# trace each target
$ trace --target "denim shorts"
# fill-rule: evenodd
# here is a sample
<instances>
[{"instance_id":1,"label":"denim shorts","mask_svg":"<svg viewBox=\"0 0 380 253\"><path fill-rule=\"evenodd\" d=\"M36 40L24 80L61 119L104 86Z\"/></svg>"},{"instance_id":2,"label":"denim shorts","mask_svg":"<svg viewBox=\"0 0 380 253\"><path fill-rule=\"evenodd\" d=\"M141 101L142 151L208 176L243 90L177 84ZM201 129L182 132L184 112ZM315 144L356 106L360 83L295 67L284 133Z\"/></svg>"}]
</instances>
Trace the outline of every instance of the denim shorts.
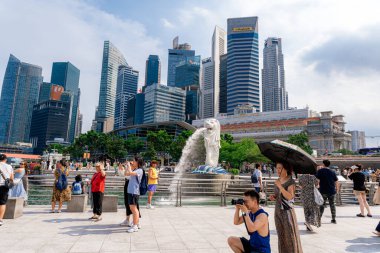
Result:
<instances>
[{"instance_id":1,"label":"denim shorts","mask_svg":"<svg viewBox=\"0 0 380 253\"><path fill-rule=\"evenodd\" d=\"M148 191L153 192L155 192L157 188L157 185L155 184L152 184L148 185Z\"/></svg>"}]
</instances>

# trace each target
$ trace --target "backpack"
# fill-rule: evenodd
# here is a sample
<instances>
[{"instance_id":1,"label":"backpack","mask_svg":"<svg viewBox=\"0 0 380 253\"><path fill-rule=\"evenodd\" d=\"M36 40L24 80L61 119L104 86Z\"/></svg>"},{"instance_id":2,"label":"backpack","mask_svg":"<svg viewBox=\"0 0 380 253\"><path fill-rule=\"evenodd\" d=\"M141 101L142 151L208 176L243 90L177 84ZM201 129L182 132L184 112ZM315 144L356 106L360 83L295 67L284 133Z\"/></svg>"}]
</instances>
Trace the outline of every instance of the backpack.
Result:
<instances>
[{"instance_id":1,"label":"backpack","mask_svg":"<svg viewBox=\"0 0 380 253\"><path fill-rule=\"evenodd\" d=\"M145 172L144 169L142 169L143 173L141 180L141 182L139 182L139 185L140 195L145 195L147 192L148 188L147 186L148 180ZM137 179L138 181L138 176Z\"/></svg>"},{"instance_id":2,"label":"backpack","mask_svg":"<svg viewBox=\"0 0 380 253\"><path fill-rule=\"evenodd\" d=\"M251 181L253 184L257 184L259 182L258 179L256 172L256 169L253 174L251 176Z\"/></svg>"},{"instance_id":3,"label":"backpack","mask_svg":"<svg viewBox=\"0 0 380 253\"><path fill-rule=\"evenodd\" d=\"M78 195L82 194L82 189L81 182L74 182L73 187L73 193L74 195Z\"/></svg>"},{"instance_id":4,"label":"backpack","mask_svg":"<svg viewBox=\"0 0 380 253\"><path fill-rule=\"evenodd\" d=\"M56 187L59 191L63 191L63 190L67 189L68 184L67 179L67 177L65 173L66 172L66 168L63 173L62 173L60 169L59 172L60 170L59 174L60 174L58 178L58 181L56 183Z\"/></svg>"}]
</instances>

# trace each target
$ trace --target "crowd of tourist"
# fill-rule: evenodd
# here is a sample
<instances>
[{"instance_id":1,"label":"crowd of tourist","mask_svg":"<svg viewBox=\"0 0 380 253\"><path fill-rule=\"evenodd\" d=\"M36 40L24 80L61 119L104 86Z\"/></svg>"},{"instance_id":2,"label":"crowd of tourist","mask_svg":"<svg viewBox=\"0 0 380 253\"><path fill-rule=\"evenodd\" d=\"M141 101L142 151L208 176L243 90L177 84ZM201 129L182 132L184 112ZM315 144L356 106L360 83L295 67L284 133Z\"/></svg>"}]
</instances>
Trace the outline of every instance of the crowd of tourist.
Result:
<instances>
[{"instance_id":1,"label":"crowd of tourist","mask_svg":"<svg viewBox=\"0 0 380 253\"><path fill-rule=\"evenodd\" d=\"M321 226L321 221L327 201L329 203L331 215L331 223L337 224L335 199L340 187L337 172L330 168L330 161L324 160L323 165L319 166L315 175L307 174L298 175L298 185L293 177L292 167L286 163L276 163L277 178L275 182L274 194L267 198L275 203L274 219L278 240L278 252L303 252L297 220L294 208L296 189L300 187L300 196L303 206L306 230L313 231ZM256 164L251 175L252 189L245 192L243 202L236 204L233 221L235 225L245 224L248 233L251 238L237 237L228 237L228 243L234 252L271 252L270 245L270 236L268 214L260 205L261 195L264 191L262 165ZM134 157L134 160L118 163L115 169L115 175L124 176L124 202L126 210L125 220L119 225L126 226L129 233L137 232L141 227L140 221L141 217L139 200L141 195L147 194L147 209L153 209L152 198L157 189L159 174L157 161L151 161L149 169L145 172L146 165L141 157ZM107 161L94 164L95 172L92 176L91 180L83 182L82 176L77 174L73 183L68 186L68 177L71 171L72 164L65 161L58 161L54 167L54 181L51 200L51 213L61 213L63 202L70 201L72 195L91 194L93 216L89 219L96 222L102 220L102 212L103 200L106 182L106 169L112 170L111 164ZM0 227L3 223L3 218L8 197L22 197L27 202L27 181L25 180L28 169L27 163L22 162L19 167L14 169L6 163L6 156L0 153ZM355 216L361 218L367 217L371 218L372 214L367 200L366 175L361 164L356 164L342 170L342 176L353 182L353 193L359 204L360 212ZM380 186L376 192L373 200L376 204L380 204ZM379 170L372 172L374 181L378 181ZM375 235L380 236L380 222L374 231ZM58 201L58 209L55 208Z\"/></svg>"}]
</instances>

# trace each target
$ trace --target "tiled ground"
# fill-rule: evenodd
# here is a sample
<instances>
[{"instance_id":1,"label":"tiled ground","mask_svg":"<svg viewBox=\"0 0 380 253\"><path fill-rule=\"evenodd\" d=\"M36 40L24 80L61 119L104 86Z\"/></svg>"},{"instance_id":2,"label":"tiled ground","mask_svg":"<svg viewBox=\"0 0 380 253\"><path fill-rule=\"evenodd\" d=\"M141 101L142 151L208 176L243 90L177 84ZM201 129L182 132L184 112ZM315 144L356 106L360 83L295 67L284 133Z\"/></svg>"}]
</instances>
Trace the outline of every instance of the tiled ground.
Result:
<instances>
[{"instance_id":1,"label":"tiled ground","mask_svg":"<svg viewBox=\"0 0 380 253\"><path fill-rule=\"evenodd\" d=\"M138 233L127 234L125 228L118 225L124 218L124 210L120 209L118 213L104 213L102 222L89 222L90 212L82 213L71 213L49 214L47 206L26 207L23 217L13 220L5 220L5 224L0 229L0 252L132 252L225 252L230 252L226 241L228 236L232 235L239 236L246 235L244 225L238 226L232 225L234 207L159 207L153 210L142 209L141 229ZM373 218L358 218L354 217L358 210L358 206L346 206L337 208L337 225L330 224L330 216L329 209L326 209L322 227L315 233L307 232L303 223L304 219L302 208L296 208L304 253L347 252L380 252L380 237L376 237L371 234L380 219L380 206L372 207L373 213L375 214ZM270 219L271 238L272 252L277 252L277 239L273 217L273 207L269 207Z\"/></svg>"}]
</instances>

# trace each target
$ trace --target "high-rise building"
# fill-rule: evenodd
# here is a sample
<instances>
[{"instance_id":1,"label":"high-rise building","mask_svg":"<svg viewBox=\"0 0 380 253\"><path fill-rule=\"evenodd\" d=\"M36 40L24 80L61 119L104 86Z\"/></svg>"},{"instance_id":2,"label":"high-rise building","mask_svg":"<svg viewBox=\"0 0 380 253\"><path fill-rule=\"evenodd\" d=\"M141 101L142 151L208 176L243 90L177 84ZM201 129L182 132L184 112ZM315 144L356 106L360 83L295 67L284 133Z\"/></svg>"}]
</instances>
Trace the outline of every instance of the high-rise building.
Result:
<instances>
[{"instance_id":1,"label":"high-rise building","mask_svg":"<svg viewBox=\"0 0 380 253\"><path fill-rule=\"evenodd\" d=\"M69 131L69 126L67 123L69 120L69 116L71 112L71 107L69 102L65 101L48 100L37 104L34 106L32 119L31 124L30 137L30 141L33 146L35 154L42 154L47 146L47 141L52 141L57 138L67 140L67 136ZM65 93L68 94L73 94L71 93Z\"/></svg>"},{"instance_id":2,"label":"high-rise building","mask_svg":"<svg viewBox=\"0 0 380 253\"><path fill-rule=\"evenodd\" d=\"M128 100L127 117L127 122L126 126L139 125L144 123L144 110L145 94L143 93L139 93L134 96Z\"/></svg>"},{"instance_id":3,"label":"high-rise building","mask_svg":"<svg viewBox=\"0 0 380 253\"><path fill-rule=\"evenodd\" d=\"M220 68L219 75L219 88L220 92L219 99L219 113L221 113L226 114L227 112L227 54L225 54L220 56L220 63L219 70Z\"/></svg>"},{"instance_id":4,"label":"high-rise building","mask_svg":"<svg viewBox=\"0 0 380 253\"><path fill-rule=\"evenodd\" d=\"M16 142L29 142L30 127L33 110L33 106L38 102L39 89L43 79L42 74L42 68L38 66L22 62L13 55L11 54L9 58L3 81L0 103L0 143L5 143L12 144Z\"/></svg>"},{"instance_id":5,"label":"high-rise building","mask_svg":"<svg viewBox=\"0 0 380 253\"><path fill-rule=\"evenodd\" d=\"M209 118L214 117L214 67L214 63L210 57L203 60L202 61L202 69L201 90L200 113L200 118Z\"/></svg>"},{"instance_id":6,"label":"high-rise building","mask_svg":"<svg viewBox=\"0 0 380 253\"><path fill-rule=\"evenodd\" d=\"M185 98L186 92L179 88L166 86L161 84L154 84L149 86L145 90L144 113L144 123L152 123L168 121L184 121L185 117Z\"/></svg>"},{"instance_id":7,"label":"high-rise building","mask_svg":"<svg viewBox=\"0 0 380 253\"><path fill-rule=\"evenodd\" d=\"M200 82L200 74L201 56L193 56L191 57L187 57L177 65L176 70L176 75L175 79L176 87L181 88L186 91L186 108L185 112L186 116L186 121L191 124L192 120L199 118Z\"/></svg>"},{"instance_id":8,"label":"high-rise building","mask_svg":"<svg viewBox=\"0 0 380 253\"><path fill-rule=\"evenodd\" d=\"M149 55L148 59L146 61L145 81L145 83L146 86L153 84L154 83L161 83L161 63L158 55Z\"/></svg>"},{"instance_id":9,"label":"high-rise building","mask_svg":"<svg viewBox=\"0 0 380 253\"><path fill-rule=\"evenodd\" d=\"M121 65L123 66L119 66L119 70L117 82L116 100L115 105L114 126L114 130L121 128L126 126L127 122L127 114L128 100L136 94L137 91L139 72L135 70L130 66L126 65Z\"/></svg>"},{"instance_id":10,"label":"high-rise building","mask_svg":"<svg viewBox=\"0 0 380 253\"><path fill-rule=\"evenodd\" d=\"M357 151L362 148L365 148L366 146L365 132L364 131L360 131L354 130L356 131L349 131L352 137L352 143L351 141L352 147L352 151L356 152Z\"/></svg>"},{"instance_id":11,"label":"high-rise building","mask_svg":"<svg viewBox=\"0 0 380 253\"><path fill-rule=\"evenodd\" d=\"M243 18L230 18L227 22L228 27L227 40L228 55L227 62L227 113L233 113L235 108L240 105L247 104L253 105L257 111L260 111L260 94L259 71L259 52L258 29L258 17L245 17Z\"/></svg>"},{"instance_id":12,"label":"high-rise building","mask_svg":"<svg viewBox=\"0 0 380 253\"><path fill-rule=\"evenodd\" d=\"M76 129L77 131L75 135L77 137L79 137L82 132L83 122L83 114L79 113L81 112L79 110L77 125Z\"/></svg>"},{"instance_id":13,"label":"high-rise building","mask_svg":"<svg viewBox=\"0 0 380 253\"><path fill-rule=\"evenodd\" d=\"M124 65L128 65L124 57L120 51L109 41L105 41L104 44L103 53L102 68L100 86L99 99L99 103L97 113L95 118L95 122L97 126L96 129L99 132L109 132L113 130L114 124L115 105L116 95L116 91L118 72L119 66Z\"/></svg>"},{"instance_id":14,"label":"high-rise building","mask_svg":"<svg viewBox=\"0 0 380 253\"><path fill-rule=\"evenodd\" d=\"M187 43L182 44L178 44L178 35L173 41L173 49L169 49L168 52L169 53L168 60L168 72L167 85L172 87L176 86L175 80L176 78L176 68L178 64L186 59L186 57L190 57L195 56L195 51L191 50L191 46Z\"/></svg>"},{"instance_id":15,"label":"high-rise building","mask_svg":"<svg viewBox=\"0 0 380 253\"><path fill-rule=\"evenodd\" d=\"M79 82L80 74L80 70L71 63L69 62L54 62L52 68L51 79L51 83L57 84L63 86L65 91L73 93L73 103L70 104L71 108L71 115L69 125L69 137L67 141L73 143L75 136L78 117L80 99Z\"/></svg>"},{"instance_id":16,"label":"high-rise building","mask_svg":"<svg viewBox=\"0 0 380 253\"><path fill-rule=\"evenodd\" d=\"M285 88L285 84L284 61L282 51L282 42L281 38L275 38L271 37L266 40L263 52L264 62L262 72L262 87L263 97L262 101L263 107L263 111L280 111L288 109L288 95Z\"/></svg>"}]
</instances>

